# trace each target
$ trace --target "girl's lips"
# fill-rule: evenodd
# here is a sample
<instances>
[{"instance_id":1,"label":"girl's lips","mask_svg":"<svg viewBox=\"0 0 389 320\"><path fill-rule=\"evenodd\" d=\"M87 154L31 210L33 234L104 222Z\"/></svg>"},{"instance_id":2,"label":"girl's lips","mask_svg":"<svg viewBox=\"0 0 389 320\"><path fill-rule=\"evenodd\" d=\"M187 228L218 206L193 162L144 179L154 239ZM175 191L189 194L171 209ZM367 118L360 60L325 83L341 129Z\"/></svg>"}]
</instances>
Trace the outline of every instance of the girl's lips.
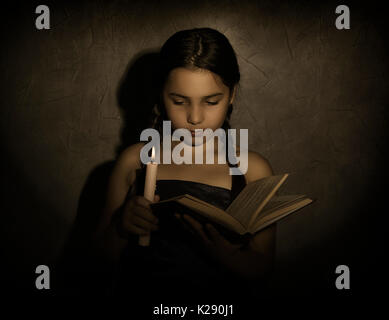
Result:
<instances>
[{"instance_id":1,"label":"girl's lips","mask_svg":"<svg viewBox=\"0 0 389 320\"><path fill-rule=\"evenodd\" d=\"M202 136L203 132L201 131L197 132L197 133L193 130L191 130L191 134L193 138L194 137L196 136L197 137Z\"/></svg>"}]
</instances>

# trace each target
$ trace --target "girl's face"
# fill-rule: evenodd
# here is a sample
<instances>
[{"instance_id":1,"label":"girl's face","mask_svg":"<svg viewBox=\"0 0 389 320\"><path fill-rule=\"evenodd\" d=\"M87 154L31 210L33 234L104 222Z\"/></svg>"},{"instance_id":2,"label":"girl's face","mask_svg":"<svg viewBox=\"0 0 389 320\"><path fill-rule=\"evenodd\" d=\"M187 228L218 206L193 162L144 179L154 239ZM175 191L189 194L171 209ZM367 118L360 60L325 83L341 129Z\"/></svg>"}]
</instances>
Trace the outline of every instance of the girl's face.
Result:
<instances>
[{"instance_id":1,"label":"girl's face","mask_svg":"<svg viewBox=\"0 0 389 320\"><path fill-rule=\"evenodd\" d=\"M192 131L192 144L199 144L197 142L201 137L201 142L203 141L202 137L194 136L194 129L205 129L209 128L214 131L222 126L226 117L229 105L234 101L235 89L231 94L228 87L224 85L219 76L205 69L197 69L193 70L184 68L176 68L171 71L165 85L163 92L163 99L167 114L173 129L184 128Z\"/></svg>"}]
</instances>

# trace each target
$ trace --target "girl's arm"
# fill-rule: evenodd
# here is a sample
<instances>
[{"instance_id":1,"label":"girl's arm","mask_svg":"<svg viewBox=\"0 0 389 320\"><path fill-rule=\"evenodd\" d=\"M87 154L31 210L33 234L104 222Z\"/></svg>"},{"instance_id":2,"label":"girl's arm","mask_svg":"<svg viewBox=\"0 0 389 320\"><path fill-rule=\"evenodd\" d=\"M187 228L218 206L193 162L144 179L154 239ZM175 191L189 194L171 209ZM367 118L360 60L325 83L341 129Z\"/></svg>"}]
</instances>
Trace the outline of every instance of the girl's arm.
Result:
<instances>
[{"instance_id":1,"label":"girl's arm","mask_svg":"<svg viewBox=\"0 0 389 320\"><path fill-rule=\"evenodd\" d=\"M143 144L139 143L131 146L124 150L117 160L109 180L105 204L97 229L94 236L94 248L97 254L112 262L118 261L121 253L127 244L128 239L119 235L117 220L120 219L120 211L126 198L128 192L135 182L136 170L140 168L139 153Z\"/></svg>"},{"instance_id":2,"label":"girl's arm","mask_svg":"<svg viewBox=\"0 0 389 320\"><path fill-rule=\"evenodd\" d=\"M262 230L252 237L246 250L248 257L253 256L253 262L252 266L257 269L259 277L263 276L272 270L274 266L276 235L276 224L272 224L272 225ZM247 183L269 176L273 175L273 171L267 159L254 152L249 152L248 157L248 169L245 177ZM255 262L257 262L257 266L255 266Z\"/></svg>"}]
</instances>

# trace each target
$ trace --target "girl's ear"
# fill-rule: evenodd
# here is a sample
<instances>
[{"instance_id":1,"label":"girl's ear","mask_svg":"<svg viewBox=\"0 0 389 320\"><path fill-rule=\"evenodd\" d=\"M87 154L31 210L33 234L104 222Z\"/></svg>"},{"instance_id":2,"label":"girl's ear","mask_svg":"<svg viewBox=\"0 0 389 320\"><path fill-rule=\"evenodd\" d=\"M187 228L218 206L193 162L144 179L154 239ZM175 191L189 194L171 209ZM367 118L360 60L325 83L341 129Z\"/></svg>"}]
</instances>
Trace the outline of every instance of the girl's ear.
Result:
<instances>
[{"instance_id":1,"label":"girl's ear","mask_svg":"<svg viewBox=\"0 0 389 320\"><path fill-rule=\"evenodd\" d=\"M230 104L232 104L235 98L237 87L237 85L235 85L230 96Z\"/></svg>"}]
</instances>

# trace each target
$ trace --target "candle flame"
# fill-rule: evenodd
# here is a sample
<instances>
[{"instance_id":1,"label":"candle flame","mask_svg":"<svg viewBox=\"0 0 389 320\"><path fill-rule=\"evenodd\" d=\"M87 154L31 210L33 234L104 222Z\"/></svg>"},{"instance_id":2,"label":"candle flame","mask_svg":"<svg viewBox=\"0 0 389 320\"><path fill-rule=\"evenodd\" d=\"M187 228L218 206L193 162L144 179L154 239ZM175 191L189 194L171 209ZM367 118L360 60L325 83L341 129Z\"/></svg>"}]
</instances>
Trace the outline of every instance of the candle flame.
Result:
<instances>
[{"instance_id":1,"label":"candle flame","mask_svg":"<svg viewBox=\"0 0 389 320\"><path fill-rule=\"evenodd\" d=\"M151 162L155 162L155 148L153 145L152 149L151 160Z\"/></svg>"}]
</instances>

